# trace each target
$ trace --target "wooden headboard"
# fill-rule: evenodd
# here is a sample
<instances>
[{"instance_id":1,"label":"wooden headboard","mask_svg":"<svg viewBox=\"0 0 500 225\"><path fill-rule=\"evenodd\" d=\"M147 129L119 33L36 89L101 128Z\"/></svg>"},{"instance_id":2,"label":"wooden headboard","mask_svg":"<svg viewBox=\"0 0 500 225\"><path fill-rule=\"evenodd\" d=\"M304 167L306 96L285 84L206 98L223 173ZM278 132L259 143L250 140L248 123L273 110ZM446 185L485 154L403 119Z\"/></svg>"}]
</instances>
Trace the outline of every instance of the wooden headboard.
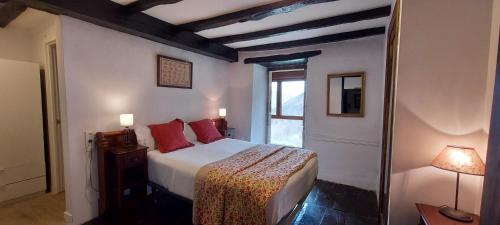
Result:
<instances>
[{"instance_id":1,"label":"wooden headboard","mask_svg":"<svg viewBox=\"0 0 500 225\"><path fill-rule=\"evenodd\" d=\"M102 132L96 133L96 142L98 158L99 189L99 215L102 215L106 213L110 204L108 195L110 192L108 183L109 169L104 167L109 164L105 163L108 158L109 151L112 147L119 146L124 146L126 138L127 132L124 130L120 131ZM137 139L134 130L130 130L130 143L134 145L137 144Z\"/></svg>"}]
</instances>

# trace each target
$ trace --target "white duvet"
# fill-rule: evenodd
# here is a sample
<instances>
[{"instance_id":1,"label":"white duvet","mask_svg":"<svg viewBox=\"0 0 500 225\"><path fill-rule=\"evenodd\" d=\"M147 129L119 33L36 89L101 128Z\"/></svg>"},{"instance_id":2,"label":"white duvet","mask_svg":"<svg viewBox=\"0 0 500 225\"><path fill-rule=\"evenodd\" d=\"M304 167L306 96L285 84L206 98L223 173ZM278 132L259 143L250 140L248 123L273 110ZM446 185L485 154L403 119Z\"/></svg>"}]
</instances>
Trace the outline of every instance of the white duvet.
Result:
<instances>
[{"instance_id":1,"label":"white duvet","mask_svg":"<svg viewBox=\"0 0 500 225\"><path fill-rule=\"evenodd\" d=\"M208 144L201 144L191 147L168 153L162 153L156 150L148 152L148 171L150 181L160 185L167 189L171 192L192 200L194 193L194 184L196 175L199 169L207 164L224 159L237 153L255 146L256 144L244 141L233 139L224 139ZM273 213L267 215L269 224L275 224L290 211L291 211L296 204L307 192L316 178L318 170L317 159L315 158L307 163L305 167L293 175L282 190L275 195L268 206L273 210L266 210Z\"/></svg>"}]
</instances>

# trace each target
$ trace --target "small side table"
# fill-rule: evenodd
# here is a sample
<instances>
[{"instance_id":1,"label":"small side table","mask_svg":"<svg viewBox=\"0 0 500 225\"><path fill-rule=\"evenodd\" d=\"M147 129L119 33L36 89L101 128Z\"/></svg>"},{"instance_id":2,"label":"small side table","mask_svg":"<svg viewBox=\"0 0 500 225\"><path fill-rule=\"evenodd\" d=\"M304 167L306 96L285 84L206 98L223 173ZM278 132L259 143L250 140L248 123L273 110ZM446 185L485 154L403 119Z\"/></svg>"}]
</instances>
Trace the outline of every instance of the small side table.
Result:
<instances>
[{"instance_id":1,"label":"small side table","mask_svg":"<svg viewBox=\"0 0 500 225\"><path fill-rule=\"evenodd\" d=\"M123 208L123 199L124 191L128 189L134 194L144 199L147 194L148 171L147 160L147 147L138 145L134 145L132 146L126 146L112 147L109 152L110 174L109 179L111 195L112 200L115 210L119 210Z\"/></svg>"},{"instance_id":2,"label":"small side table","mask_svg":"<svg viewBox=\"0 0 500 225\"><path fill-rule=\"evenodd\" d=\"M420 214L420 220L419 225L479 225L480 219L480 217L476 215L473 215L473 222L469 223L460 222L460 221L453 220L439 213L439 207L418 203L417 202L416 207Z\"/></svg>"},{"instance_id":3,"label":"small side table","mask_svg":"<svg viewBox=\"0 0 500 225\"><path fill-rule=\"evenodd\" d=\"M236 128L227 128L226 130L222 130L221 133L221 135L222 133L224 137L228 138L232 138L234 137L235 129Z\"/></svg>"}]
</instances>

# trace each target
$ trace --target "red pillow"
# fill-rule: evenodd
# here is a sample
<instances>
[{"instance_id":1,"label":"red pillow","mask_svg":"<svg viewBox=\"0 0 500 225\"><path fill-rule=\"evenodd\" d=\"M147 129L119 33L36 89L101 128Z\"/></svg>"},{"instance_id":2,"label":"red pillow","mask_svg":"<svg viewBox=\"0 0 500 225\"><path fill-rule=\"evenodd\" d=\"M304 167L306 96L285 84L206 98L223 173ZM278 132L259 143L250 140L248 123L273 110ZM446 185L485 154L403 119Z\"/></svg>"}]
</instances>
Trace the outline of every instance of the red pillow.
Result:
<instances>
[{"instance_id":1,"label":"red pillow","mask_svg":"<svg viewBox=\"0 0 500 225\"><path fill-rule=\"evenodd\" d=\"M205 144L213 142L224 138L216 128L213 123L210 119L199 120L201 121L190 122L189 124L196 135L197 136L197 140Z\"/></svg>"},{"instance_id":2,"label":"red pillow","mask_svg":"<svg viewBox=\"0 0 500 225\"><path fill-rule=\"evenodd\" d=\"M151 125L147 126L151 129L151 133L156 143L158 150L163 153L171 152L180 149L188 147L195 146L193 144L187 141L185 137L183 132L184 128L184 123L181 119L176 119L168 123Z\"/></svg>"}]
</instances>

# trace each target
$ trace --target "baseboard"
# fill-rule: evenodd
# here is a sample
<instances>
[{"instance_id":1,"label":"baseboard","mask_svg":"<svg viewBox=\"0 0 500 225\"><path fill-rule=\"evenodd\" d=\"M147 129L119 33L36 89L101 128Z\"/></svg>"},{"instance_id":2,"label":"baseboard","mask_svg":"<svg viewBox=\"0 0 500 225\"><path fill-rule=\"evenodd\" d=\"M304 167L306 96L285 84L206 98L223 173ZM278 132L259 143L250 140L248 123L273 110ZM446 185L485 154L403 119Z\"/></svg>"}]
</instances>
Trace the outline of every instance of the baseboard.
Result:
<instances>
[{"instance_id":1,"label":"baseboard","mask_svg":"<svg viewBox=\"0 0 500 225\"><path fill-rule=\"evenodd\" d=\"M40 191L42 192L38 192L13 199L8 200L1 202L0 203L0 207L2 206L14 204L20 202L34 198L42 196L46 194L45 191Z\"/></svg>"},{"instance_id":2,"label":"baseboard","mask_svg":"<svg viewBox=\"0 0 500 225\"><path fill-rule=\"evenodd\" d=\"M64 219L67 225L68 224L72 224L73 222L73 218L72 214L66 211L64 213Z\"/></svg>"}]
</instances>

